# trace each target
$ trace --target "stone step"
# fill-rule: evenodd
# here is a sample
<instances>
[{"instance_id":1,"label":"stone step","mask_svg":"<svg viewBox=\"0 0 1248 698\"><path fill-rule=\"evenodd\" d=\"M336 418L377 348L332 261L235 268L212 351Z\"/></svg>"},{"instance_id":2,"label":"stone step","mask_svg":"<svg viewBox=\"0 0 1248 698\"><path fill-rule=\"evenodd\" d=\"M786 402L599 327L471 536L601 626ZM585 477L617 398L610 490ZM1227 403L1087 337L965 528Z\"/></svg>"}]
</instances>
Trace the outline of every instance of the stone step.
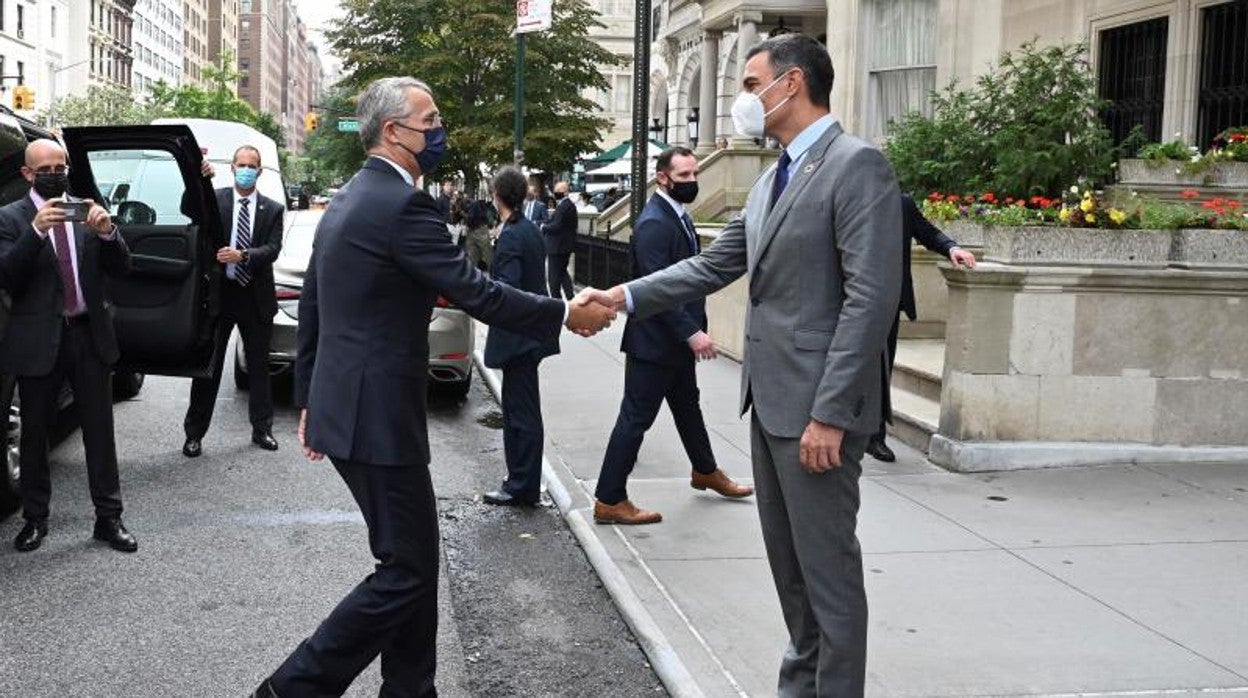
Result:
<instances>
[{"instance_id":1,"label":"stone step","mask_svg":"<svg viewBox=\"0 0 1248 698\"><path fill-rule=\"evenodd\" d=\"M942 378L940 374L934 374L923 368L898 362L894 366L892 377L892 386L894 391L899 390L905 391L926 399L939 402L941 395Z\"/></svg>"},{"instance_id":2,"label":"stone step","mask_svg":"<svg viewBox=\"0 0 1248 698\"><path fill-rule=\"evenodd\" d=\"M931 436L939 429L940 411L940 401L922 397L894 386L891 393L893 412L893 423L889 428L890 435L923 453L927 453Z\"/></svg>"},{"instance_id":3,"label":"stone step","mask_svg":"<svg viewBox=\"0 0 1248 698\"><path fill-rule=\"evenodd\" d=\"M898 344L892 379L893 389L901 389L939 403L944 363L945 345L944 339L901 339Z\"/></svg>"}]
</instances>

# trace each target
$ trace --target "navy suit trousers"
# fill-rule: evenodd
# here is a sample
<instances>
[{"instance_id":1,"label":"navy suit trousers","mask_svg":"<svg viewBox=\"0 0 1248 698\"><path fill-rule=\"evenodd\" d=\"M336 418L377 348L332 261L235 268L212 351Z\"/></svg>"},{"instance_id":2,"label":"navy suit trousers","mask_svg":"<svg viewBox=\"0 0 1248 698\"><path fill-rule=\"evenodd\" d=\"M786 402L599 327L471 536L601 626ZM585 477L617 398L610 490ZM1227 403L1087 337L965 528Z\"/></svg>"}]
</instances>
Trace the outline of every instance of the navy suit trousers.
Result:
<instances>
[{"instance_id":1,"label":"navy suit trousers","mask_svg":"<svg viewBox=\"0 0 1248 698\"><path fill-rule=\"evenodd\" d=\"M540 495L544 429L540 402L538 361L525 361L503 367L502 405L504 449L508 475L504 488L508 493L523 500L536 501Z\"/></svg>"},{"instance_id":2,"label":"navy suit trousers","mask_svg":"<svg viewBox=\"0 0 1248 698\"><path fill-rule=\"evenodd\" d=\"M652 426L664 401L668 404L685 451L695 471L706 474L713 473L717 468L699 402L700 395L696 378L696 362L691 352L687 361L675 366L647 361L628 356L626 360L624 395L618 417L607 447L595 494L596 498L606 504L613 505L627 498L627 480L633 469L646 431Z\"/></svg>"}]
</instances>

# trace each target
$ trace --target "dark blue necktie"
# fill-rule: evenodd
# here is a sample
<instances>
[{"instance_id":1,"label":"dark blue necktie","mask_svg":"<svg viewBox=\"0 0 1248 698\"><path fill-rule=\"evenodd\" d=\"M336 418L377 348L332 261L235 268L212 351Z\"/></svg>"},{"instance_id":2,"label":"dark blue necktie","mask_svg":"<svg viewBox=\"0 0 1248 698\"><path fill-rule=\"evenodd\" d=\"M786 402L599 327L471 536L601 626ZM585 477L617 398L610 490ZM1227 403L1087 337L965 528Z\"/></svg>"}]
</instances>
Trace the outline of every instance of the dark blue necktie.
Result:
<instances>
[{"instance_id":1,"label":"dark blue necktie","mask_svg":"<svg viewBox=\"0 0 1248 698\"><path fill-rule=\"evenodd\" d=\"M789 181L789 167L792 162L787 150L783 150L779 159L773 183L771 202L773 208L783 193Z\"/></svg>"},{"instance_id":2,"label":"dark blue necktie","mask_svg":"<svg viewBox=\"0 0 1248 698\"><path fill-rule=\"evenodd\" d=\"M690 241L692 249L697 253L698 248L696 228L691 218L687 212L684 212L681 217Z\"/></svg>"}]
</instances>

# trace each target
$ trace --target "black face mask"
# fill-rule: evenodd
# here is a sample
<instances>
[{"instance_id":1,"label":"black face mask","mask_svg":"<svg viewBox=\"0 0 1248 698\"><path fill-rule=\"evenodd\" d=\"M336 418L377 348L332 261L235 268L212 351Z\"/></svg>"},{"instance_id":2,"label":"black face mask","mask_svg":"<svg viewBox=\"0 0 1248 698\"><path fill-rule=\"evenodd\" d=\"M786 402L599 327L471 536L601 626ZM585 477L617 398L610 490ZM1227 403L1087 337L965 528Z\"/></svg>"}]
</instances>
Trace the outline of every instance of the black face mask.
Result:
<instances>
[{"instance_id":1,"label":"black face mask","mask_svg":"<svg viewBox=\"0 0 1248 698\"><path fill-rule=\"evenodd\" d=\"M68 186L68 173L36 172L33 187L36 193L41 197L45 199L49 199L59 197L65 194Z\"/></svg>"},{"instance_id":2,"label":"black face mask","mask_svg":"<svg viewBox=\"0 0 1248 698\"><path fill-rule=\"evenodd\" d=\"M553 197L557 200L562 200L565 196L565 194L561 192L555 192Z\"/></svg>"},{"instance_id":3,"label":"black face mask","mask_svg":"<svg viewBox=\"0 0 1248 698\"><path fill-rule=\"evenodd\" d=\"M688 182L673 182L669 188L669 193L674 200L683 204L690 204L697 198L699 191L698 181L690 181Z\"/></svg>"}]
</instances>

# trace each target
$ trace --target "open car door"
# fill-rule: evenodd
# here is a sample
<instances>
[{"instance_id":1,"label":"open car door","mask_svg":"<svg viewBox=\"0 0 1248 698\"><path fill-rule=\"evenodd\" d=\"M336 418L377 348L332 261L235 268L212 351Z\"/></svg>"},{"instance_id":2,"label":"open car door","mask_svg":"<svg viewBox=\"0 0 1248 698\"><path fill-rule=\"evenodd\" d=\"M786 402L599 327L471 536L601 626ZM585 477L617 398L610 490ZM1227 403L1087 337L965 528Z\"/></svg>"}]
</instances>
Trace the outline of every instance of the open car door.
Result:
<instances>
[{"instance_id":1,"label":"open car door","mask_svg":"<svg viewBox=\"0 0 1248 698\"><path fill-rule=\"evenodd\" d=\"M215 262L215 253L223 244L223 228L211 183L201 177L202 153L192 133L185 125L70 127L62 133L70 161L70 193L94 199L109 209L132 255L132 270L126 277L109 279L121 356L117 369L149 374L201 377L210 377L219 310L220 265Z\"/></svg>"}]
</instances>

